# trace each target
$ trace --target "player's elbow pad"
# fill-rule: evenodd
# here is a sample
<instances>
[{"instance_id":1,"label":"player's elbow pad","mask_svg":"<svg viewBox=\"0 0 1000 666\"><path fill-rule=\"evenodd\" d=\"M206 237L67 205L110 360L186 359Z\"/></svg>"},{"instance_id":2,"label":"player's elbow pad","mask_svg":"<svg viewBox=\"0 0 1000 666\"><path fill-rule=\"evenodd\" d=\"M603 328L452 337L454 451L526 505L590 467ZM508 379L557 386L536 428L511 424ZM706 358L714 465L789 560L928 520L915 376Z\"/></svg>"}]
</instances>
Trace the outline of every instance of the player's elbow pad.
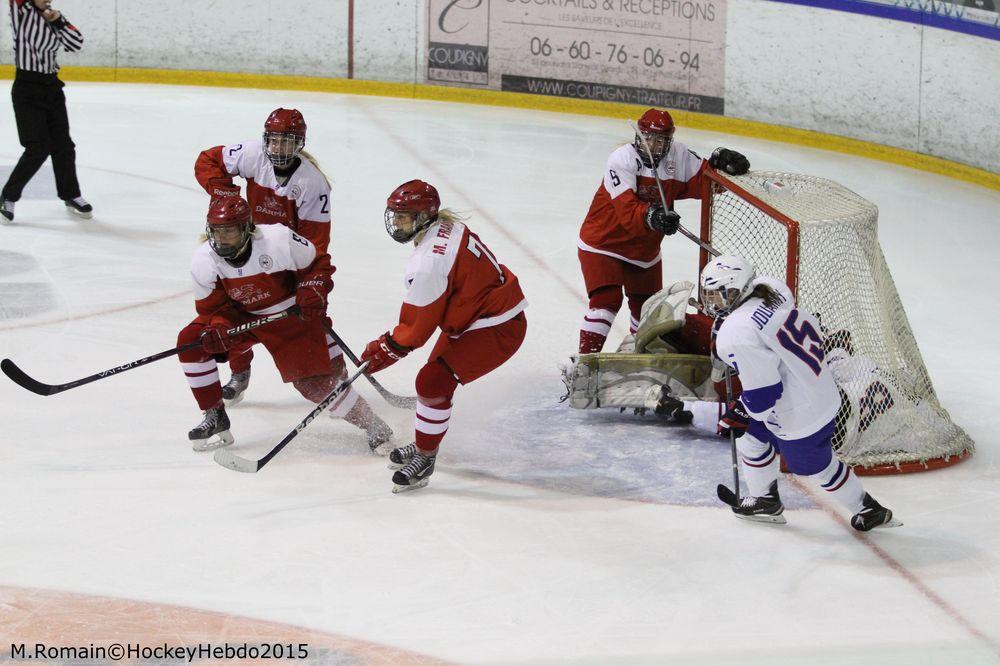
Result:
<instances>
[{"instance_id":1,"label":"player's elbow pad","mask_svg":"<svg viewBox=\"0 0 1000 666\"><path fill-rule=\"evenodd\" d=\"M751 415L758 418L769 413L774 407L776 403L783 393L783 385L779 382L773 385L749 390L744 389L740 398L746 408Z\"/></svg>"}]
</instances>

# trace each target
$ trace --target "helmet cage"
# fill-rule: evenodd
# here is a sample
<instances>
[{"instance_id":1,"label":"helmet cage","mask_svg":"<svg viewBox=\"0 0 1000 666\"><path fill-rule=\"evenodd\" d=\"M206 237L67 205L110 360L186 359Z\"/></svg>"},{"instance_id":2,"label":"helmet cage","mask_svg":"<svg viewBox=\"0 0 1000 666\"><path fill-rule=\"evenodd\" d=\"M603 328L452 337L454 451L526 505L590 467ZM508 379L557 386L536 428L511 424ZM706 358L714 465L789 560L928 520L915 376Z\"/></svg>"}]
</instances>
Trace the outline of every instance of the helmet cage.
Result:
<instances>
[{"instance_id":1,"label":"helmet cage","mask_svg":"<svg viewBox=\"0 0 1000 666\"><path fill-rule=\"evenodd\" d=\"M385 227L388 234L396 241L400 243L407 243L437 220L437 214L431 215L427 211L396 210L387 207L384 216Z\"/></svg>"},{"instance_id":2,"label":"helmet cage","mask_svg":"<svg viewBox=\"0 0 1000 666\"><path fill-rule=\"evenodd\" d=\"M219 256L225 259L232 259L241 255L248 247L254 231L254 226L251 220L241 222L219 223L207 223L206 228L206 234L212 250Z\"/></svg>"},{"instance_id":3,"label":"helmet cage","mask_svg":"<svg viewBox=\"0 0 1000 666\"><path fill-rule=\"evenodd\" d=\"M305 143L305 137L291 132L278 132L265 130L262 135L264 152L274 167L279 168L284 168L290 165L298 156L304 147Z\"/></svg>"},{"instance_id":4,"label":"helmet cage","mask_svg":"<svg viewBox=\"0 0 1000 666\"><path fill-rule=\"evenodd\" d=\"M661 161L669 151L672 144L673 136L673 129L668 133L640 131L636 133L634 140L634 146L643 165L651 169ZM653 155L651 160L650 151ZM649 148L647 151L647 144Z\"/></svg>"}]
</instances>

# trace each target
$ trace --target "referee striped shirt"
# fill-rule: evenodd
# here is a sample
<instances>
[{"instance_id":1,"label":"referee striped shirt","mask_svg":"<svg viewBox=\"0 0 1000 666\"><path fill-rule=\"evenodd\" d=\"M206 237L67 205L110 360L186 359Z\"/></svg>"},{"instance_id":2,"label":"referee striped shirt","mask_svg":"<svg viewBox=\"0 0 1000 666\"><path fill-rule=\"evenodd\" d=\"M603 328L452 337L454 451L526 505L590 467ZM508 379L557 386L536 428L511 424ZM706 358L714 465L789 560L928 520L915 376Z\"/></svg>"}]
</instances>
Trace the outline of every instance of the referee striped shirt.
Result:
<instances>
[{"instance_id":1,"label":"referee striped shirt","mask_svg":"<svg viewBox=\"0 0 1000 666\"><path fill-rule=\"evenodd\" d=\"M80 51L83 43L83 37L79 30L67 21L64 16L52 22L46 21L41 11L34 4L32 0L9 0L12 24L16 69L46 74L55 74L60 69L55 58L60 49L70 52Z\"/></svg>"}]
</instances>

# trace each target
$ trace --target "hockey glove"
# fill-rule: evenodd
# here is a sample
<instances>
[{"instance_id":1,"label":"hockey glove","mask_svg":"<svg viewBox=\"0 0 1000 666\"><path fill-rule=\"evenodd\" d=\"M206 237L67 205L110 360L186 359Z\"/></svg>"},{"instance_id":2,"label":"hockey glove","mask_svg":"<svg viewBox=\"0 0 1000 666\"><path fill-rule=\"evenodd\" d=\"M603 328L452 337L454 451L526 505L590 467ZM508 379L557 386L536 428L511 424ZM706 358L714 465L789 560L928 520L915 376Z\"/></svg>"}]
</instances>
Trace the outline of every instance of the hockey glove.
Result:
<instances>
[{"instance_id":1,"label":"hockey glove","mask_svg":"<svg viewBox=\"0 0 1000 666\"><path fill-rule=\"evenodd\" d=\"M750 168L750 164L747 158L738 152L720 147L714 151L708 161L710 166L731 175L742 175L748 172Z\"/></svg>"},{"instance_id":2,"label":"hockey glove","mask_svg":"<svg viewBox=\"0 0 1000 666\"><path fill-rule=\"evenodd\" d=\"M645 221L648 228L653 231L658 231L667 235L672 235L678 231L680 220L680 216L674 211L665 211L662 207L655 205L650 205L645 216Z\"/></svg>"},{"instance_id":3,"label":"hockey glove","mask_svg":"<svg viewBox=\"0 0 1000 666\"><path fill-rule=\"evenodd\" d=\"M750 417L741 401L737 400L730 405L728 410L722 417L719 423L719 434L724 437L729 437L731 432L735 438L741 437L746 431L749 426Z\"/></svg>"},{"instance_id":4,"label":"hockey glove","mask_svg":"<svg viewBox=\"0 0 1000 666\"><path fill-rule=\"evenodd\" d=\"M309 321L325 317L327 304L327 295L332 287L332 281L327 277L310 277L298 284L295 298L299 316L303 321Z\"/></svg>"},{"instance_id":5,"label":"hockey glove","mask_svg":"<svg viewBox=\"0 0 1000 666\"><path fill-rule=\"evenodd\" d=\"M223 324L213 324L205 327L202 332L200 338L202 348L208 353L214 355L225 354L235 342L234 338L230 338L226 333L229 327Z\"/></svg>"},{"instance_id":6,"label":"hockey glove","mask_svg":"<svg viewBox=\"0 0 1000 666\"><path fill-rule=\"evenodd\" d=\"M392 340L390 333L386 332L377 339L368 343L361 357L362 362L369 361L366 372L372 374L390 366L408 354L411 350L396 343Z\"/></svg>"},{"instance_id":7,"label":"hockey glove","mask_svg":"<svg viewBox=\"0 0 1000 666\"><path fill-rule=\"evenodd\" d=\"M209 181L209 193L213 200L219 198L229 196L240 196L241 190L239 186L234 185L230 179L217 178Z\"/></svg>"}]
</instances>

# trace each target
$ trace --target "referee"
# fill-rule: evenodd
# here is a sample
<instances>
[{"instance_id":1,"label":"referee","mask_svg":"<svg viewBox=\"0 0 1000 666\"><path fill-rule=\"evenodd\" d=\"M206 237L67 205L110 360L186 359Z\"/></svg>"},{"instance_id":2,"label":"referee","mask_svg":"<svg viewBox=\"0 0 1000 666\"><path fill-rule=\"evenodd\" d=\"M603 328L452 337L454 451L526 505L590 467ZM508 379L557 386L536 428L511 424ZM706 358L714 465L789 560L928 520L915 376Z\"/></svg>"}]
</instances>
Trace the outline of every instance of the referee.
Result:
<instances>
[{"instance_id":1,"label":"referee","mask_svg":"<svg viewBox=\"0 0 1000 666\"><path fill-rule=\"evenodd\" d=\"M11 92L19 140L25 150L0 194L0 223L13 220L15 203L20 199L23 189L47 158L51 156L58 197L64 201L68 210L84 218L92 218L92 207L81 195L75 167L75 145L71 138L62 81L57 76L56 53L61 49L72 52L79 51L83 43L82 33L58 11L51 8L51 0L8 0L12 22L16 73Z\"/></svg>"}]
</instances>

